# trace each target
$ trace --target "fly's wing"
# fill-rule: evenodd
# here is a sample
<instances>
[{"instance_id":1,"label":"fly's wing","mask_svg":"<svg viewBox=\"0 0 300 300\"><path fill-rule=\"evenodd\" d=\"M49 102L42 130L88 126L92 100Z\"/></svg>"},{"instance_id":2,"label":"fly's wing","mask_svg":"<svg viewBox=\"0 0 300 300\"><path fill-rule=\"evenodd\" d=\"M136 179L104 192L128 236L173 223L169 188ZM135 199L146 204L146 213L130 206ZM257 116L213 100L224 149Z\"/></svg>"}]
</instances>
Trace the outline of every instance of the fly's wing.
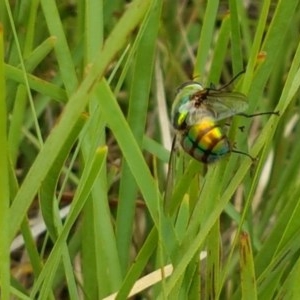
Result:
<instances>
[{"instance_id":1,"label":"fly's wing","mask_svg":"<svg viewBox=\"0 0 300 300\"><path fill-rule=\"evenodd\" d=\"M216 121L222 120L245 111L248 107L247 97L243 94L238 92L230 92L214 91L210 90L208 94L204 100L200 104L195 100L191 100L187 102L180 106L179 111L180 116L185 121L188 126L191 126L206 118L210 118Z\"/></svg>"},{"instance_id":2,"label":"fly's wing","mask_svg":"<svg viewBox=\"0 0 300 300\"><path fill-rule=\"evenodd\" d=\"M208 109L215 120L221 120L227 118L245 111L248 107L247 97L243 94L238 92L230 92L214 91L210 91L203 105L207 111Z\"/></svg>"}]
</instances>

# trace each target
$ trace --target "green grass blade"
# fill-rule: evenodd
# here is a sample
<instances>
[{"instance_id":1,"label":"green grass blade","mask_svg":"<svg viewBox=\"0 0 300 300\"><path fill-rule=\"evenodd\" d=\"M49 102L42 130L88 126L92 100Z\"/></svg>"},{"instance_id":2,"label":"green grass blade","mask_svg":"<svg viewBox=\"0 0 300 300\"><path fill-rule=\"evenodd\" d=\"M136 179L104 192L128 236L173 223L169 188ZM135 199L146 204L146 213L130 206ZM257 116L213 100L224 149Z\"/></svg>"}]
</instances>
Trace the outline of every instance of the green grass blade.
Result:
<instances>
[{"instance_id":1,"label":"green grass blade","mask_svg":"<svg viewBox=\"0 0 300 300\"><path fill-rule=\"evenodd\" d=\"M298 299L300 296L300 291L298 283L298 279L300 275L300 269L299 260L297 260L294 265L290 273L287 278L286 282L282 285L280 290L279 293L281 296L282 294L285 299Z\"/></svg>"},{"instance_id":2,"label":"green grass blade","mask_svg":"<svg viewBox=\"0 0 300 300\"><path fill-rule=\"evenodd\" d=\"M6 85L4 73L4 54L3 31L2 24L0 24L0 146L0 168L1 172L0 181L1 198L0 205L0 241L1 239L0 248L0 271L1 293L1 299L7 300L10 299L10 263L9 240L9 208L10 198L9 179L8 162L9 154L7 136L7 119L6 92Z\"/></svg>"},{"instance_id":3,"label":"green grass blade","mask_svg":"<svg viewBox=\"0 0 300 300\"><path fill-rule=\"evenodd\" d=\"M56 1L52 0L41 0L41 5L50 34L56 37L57 41L55 47L55 51L57 60L60 67L60 71L65 88L68 95L70 95L74 92L78 85L78 82L73 62L62 25L61 21L57 7Z\"/></svg>"},{"instance_id":4,"label":"green grass blade","mask_svg":"<svg viewBox=\"0 0 300 300\"><path fill-rule=\"evenodd\" d=\"M67 95L65 91L59 87L39 78L35 76L28 74L27 75L28 83L30 88L40 93L48 96L55 100L64 103L68 102L67 101ZM23 72L19 69L10 65L5 64L5 75L7 79L10 79L19 83L21 83L25 84L26 82L24 78Z\"/></svg>"},{"instance_id":5,"label":"green grass blade","mask_svg":"<svg viewBox=\"0 0 300 300\"><path fill-rule=\"evenodd\" d=\"M298 95L300 88L300 1L201 1L139 0L97 1L40 0L5 2L0 0L0 19L4 27L0 84L5 87L0 91L1 135L1 188L11 201L1 201L1 217L0 269L1 297L27 299L123 299L130 297L165 299L298 299L297 279L299 274L300 228L299 206L300 120ZM257 156L256 162L234 152L208 167L192 159L176 145L172 151L172 180L166 181L166 166L170 153L166 148L165 137L175 135L167 113L176 95L176 88L187 79L203 81L204 86L218 88L231 80L233 75L244 68L246 72L225 88L228 96L231 90L243 91L249 100L248 114L278 110L279 116L262 115L247 119L242 116L234 116L220 124L232 148ZM62 222L57 201L64 211L69 210L69 216ZM88 116L86 123L76 127L83 113ZM168 203L163 211L164 192ZM157 69L153 79L154 55Z\"/></svg>"},{"instance_id":6,"label":"green grass blade","mask_svg":"<svg viewBox=\"0 0 300 300\"><path fill-rule=\"evenodd\" d=\"M133 285L137 280L140 276L146 265L149 259L154 252L155 248L156 243L157 245L158 237L157 231L154 227L149 234L143 246L138 254L136 258L136 263L132 265L127 273L125 278L119 291L116 297L117 300L125 299L128 296L131 289Z\"/></svg>"},{"instance_id":7,"label":"green grass blade","mask_svg":"<svg viewBox=\"0 0 300 300\"><path fill-rule=\"evenodd\" d=\"M283 37L286 33L288 28L291 21L290 16L294 14L298 0L288 1L288 5L285 1L279 1L276 7L276 10L269 28L263 43L260 49L265 52L267 56L263 64L259 65L252 83L251 88L248 95L249 103L249 108L251 111L262 97L263 89L269 77L273 67L276 63L278 56L279 50L278 43L280 43L279 36Z\"/></svg>"},{"instance_id":8,"label":"green grass blade","mask_svg":"<svg viewBox=\"0 0 300 300\"><path fill-rule=\"evenodd\" d=\"M113 229L109 207L107 177L106 166L97 179L90 196L83 210L82 231L90 234L82 236L82 249L81 253L82 257L83 288L88 298L94 299L101 298L119 287L121 276ZM104 27L103 20L104 18L102 1L86 1L82 7L84 13L81 30L87 32L84 39L85 55L84 60L89 63L94 59L97 54L98 49L102 47L104 37ZM99 94L95 94L91 99L89 106L89 111L92 117L89 123L85 134L82 135L82 150L85 163L91 154L98 145L104 145L106 136L104 119L97 103L97 98L103 96ZM100 285L94 285L95 281L104 283Z\"/></svg>"},{"instance_id":9,"label":"green grass blade","mask_svg":"<svg viewBox=\"0 0 300 300\"><path fill-rule=\"evenodd\" d=\"M40 205L42 214L49 234L52 240L54 241L57 239L58 231L57 224L59 216L56 215L57 211L54 208L58 209L58 203L56 203L57 196L56 193L56 188L59 180L59 176L66 159L71 149L86 121L86 115L81 115L68 138L65 142L62 149L56 159L44 180L42 182L39 195L40 195Z\"/></svg>"},{"instance_id":10,"label":"green grass blade","mask_svg":"<svg viewBox=\"0 0 300 300\"><path fill-rule=\"evenodd\" d=\"M243 63L242 42L240 28L240 22L238 13L237 4L238 1L234 0L230 0L229 2L231 21L231 52L233 64L232 66L233 70L233 74L236 74L244 69Z\"/></svg>"},{"instance_id":11,"label":"green grass blade","mask_svg":"<svg viewBox=\"0 0 300 300\"><path fill-rule=\"evenodd\" d=\"M140 189L143 195L150 214L157 228L160 228L164 237L164 241L167 249L171 254L178 245L177 237L176 237L173 226L171 224L169 219L164 217L159 221L159 210L161 209L160 196L156 183L153 178L142 156L141 151L119 107L114 96L104 81L99 87L100 90L103 97L99 98L99 102L100 106L103 111L108 125L111 129L118 142L123 154Z\"/></svg>"},{"instance_id":12,"label":"green grass blade","mask_svg":"<svg viewBox=\"0 0 300 300\"><path fill-rule=\"evenodd\" d=\"M230 36L230 21L231 17L230 14L224 16L221 27L219 31L218 39L214 48L212 64L210 70L210 75L207 84L213 83L215 84L219 83L220 79L220 75L221 75L227 52L225 45L228 45Z\"/></svg>"},{"instance_id":13,"label":"green grass blade","mask_svg":"<svg viewBox=\"0 0 300 300\"><path fill-rule=\"evenodd\" d=\"M254 266L253 255L251 246L251 242L248 235L246 233L242 233L240 239L240 259L241 277L241 281L242 299L249 300L253 299L257 299L257 293L255 273Z\"/></svg>"},{"instance_id":14,"label":"green grass blade","mask_svg":"<svg viewBox=\"0 0 300 300\"><path fill-rule=\"evenodd\" d=\"M270 6L270 1L268 0L263 2L263 5L261 13L258 22L252 47L247 66L247 69L245 77L246 77L244 81L243 82L243 91L247 93L250 88L252 80L247 80L247 75L251 78L253 77L254 70L258 62L258 56L259 52L261 49L261 45L263 37L265 30L268 13Z\"/></svg>"},{"instance_id":15,"label":"green grass blade","mask_svg":"<svg viewBox=\"0 0 300 300\"><path fill-rule=\"evenodd\" d=\"M75 125L78 118L84 109L89 99L89 95L92 91L95 85L116 53L123 47L126 40L124 37L132 31L138 24L144 15L148 7L148 2L144 1L140 5L140 1L135 1L125 13L115 29L108 38L102 50L98 55L93 66L91 68L89 73L76 92L70 99L59 122L48 138L43 148L40 152L25 179L18 193L15 198L12 206L10 210L11 222L10 238L12 239L17 231L22 220L34 196L37 192L40 186L41 182L48 172L60 151L65 141ZM43 159L47 156L47 160Z\"/></svg>"},{"instance_id":16,"label":"green grass blade","mask_svg":"<svg viewBox=\"0 0 300 300\"><path fill-rule=\"evenodd\" d=\"M202 28L198 46L198 50L195 64L194 69L194 76L204 76L206 72L206 69L209 52L213 38L213 34L215 23L219 2L220 1L208 1L203 22L203 26Z\"/></svg>"},{"instance_id":17,"label":"green grass blade","mask_svg":"<svg viewBox=\"0 0 300 300\"><path fill-rule=\"evenodd\" d=\"M136 50L136 55L134 63L133 77L130 90L130 94L129 107L127 121L139 146L141 148L146 125L146 121L151 83L155 56L156 43L155 42L157 38L159 21L161 16L162 1L158 0L153 3L147 19L144 25L141 29L142 35ZM130 246L132 239L132 231L135 211L137 192L137 188L135 180L127 163L124 161L122 166L117 216L116 223L116 236L119 256L123 274L125 274L129 264L130 250Z\"/></svg>"},{"instance_id":18,"label":"green grass blade","mask_svg":"<svg viewBox=\"0 0 300 300\"><path fill-rule=\"evenodd\" d=\"M74 195L73 204L71 210L59 236L49 257L32 290L31 295L33 297L40 291L39 299L45 299L49 295L53 279L59 264L61 257L61 251L64 246L71 229L74 224L84 205L89 195L97 177L105 165L105 161L107 153L107 149L108 148L104 147L97 150L93 157L91 157L83 173L75 196Z\"/></svg>"}]
</instances>

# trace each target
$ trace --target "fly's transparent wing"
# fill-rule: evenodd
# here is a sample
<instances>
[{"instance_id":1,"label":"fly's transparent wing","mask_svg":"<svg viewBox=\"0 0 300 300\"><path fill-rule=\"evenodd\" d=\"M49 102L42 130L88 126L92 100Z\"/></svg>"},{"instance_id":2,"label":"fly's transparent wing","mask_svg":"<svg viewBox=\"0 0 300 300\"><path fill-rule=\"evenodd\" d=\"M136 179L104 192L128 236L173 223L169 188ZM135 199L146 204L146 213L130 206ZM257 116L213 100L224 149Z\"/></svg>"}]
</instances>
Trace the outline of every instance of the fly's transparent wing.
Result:
<instances>
[{"instance_id":1,"label":"fly's transparent wing","mask_svg":"<svg viewBox=\"0 0 300 300\"><path fill-rule=\"evenodd\" d=\"M248 107L247 97L243 94L238 92L230 92L210 91L207 97L206 101L202 102L204 107L211 112L212 116L215 120L221 120L227 118L245 111Z\"/></svg>"},{"instance_id":2,"label":"fly's transparent wing","mask_svg":"<svg viewBox=\"0 0 300 300\"><path fill-rule=\"evenodd\" d=\"M181 105L178 110L181 117L185 121L188 126L191 126L206 118L210 118L216 121L225 119L245 111L248 107L247 97L243 94L238 92L230 92L214 91L210 90L207 94L204 99L199 101L196 96L195 99L191 98L191 100Z\"/></svg>"}]
</instances>

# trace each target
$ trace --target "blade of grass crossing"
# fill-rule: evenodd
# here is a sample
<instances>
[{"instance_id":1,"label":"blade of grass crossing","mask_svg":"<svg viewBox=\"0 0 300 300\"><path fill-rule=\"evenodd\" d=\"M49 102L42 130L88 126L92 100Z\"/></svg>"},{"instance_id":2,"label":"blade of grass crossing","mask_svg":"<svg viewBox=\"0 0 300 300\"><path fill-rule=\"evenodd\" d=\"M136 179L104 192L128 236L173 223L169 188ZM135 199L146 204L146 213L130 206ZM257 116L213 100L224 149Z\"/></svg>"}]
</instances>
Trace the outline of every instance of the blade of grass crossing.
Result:
<instances>
[{"instance_id":1,"label":"blade of grass crossing","mask_svg":"<svg viewBox=\"0 0 300 300\"><path fill-rule=\"evenodd\" d=\"M223 19L222 22L221 27L219 31L218 38L213 50L213 55L212 64L210 68L210 72L207 84L214 83L218 83L220 79L220 76L224 67L225 60L227 52L227 47L226 49L225 45L228 45L230 36L230 15L226 14Z\"/></svg>"},{"instance_id":2,"label":"blade of grass crossing","mask_svg":"<svg viewBox=\"0 0 300 300\"><path fill-rule=\"evenodd\" d=\"M57 42L54 49L56 54L56 58L58 62L60 71L64 85L68 95L71 95L75 90L77 88L78 82L76 75L75 68L67 42L63 27L61 21L58 11L56 1L52 0L41 0L41 5L46 21L50 34L57 37Z\"/></svg>"},{"instance_id":3,"label":"blade of grass crossing","mask_svg":"<svg viewBox=\"0 0 300 300\"><path fill-rule=\"evenodd\" d=\"M59 264L63 248L70 231L88 198L97 177L105 165L105 161L107 153L107 147L102 147L97 150L87 163L81 177L79 185L73 200L72 206L69 214L54 246L51 253L33 287L31 294L34 298L38 292L39 294L39 299L46 299L51 291L52 282Z\"/></svg>"},{"instance_id":4,"label":"blade of grass crossing","mask_svg":"<svg viewBox=\"0 0 300 300\"><path fill-rule=\"evenodd\" d=\"M10 210L11 221L10 236L12 240L20 225L33 198L37 192L40 185L40 181L45 177L60 151L65 140L76 123L76 121L84 109L89 100L89 96L93 91L98 81L102 76L106 68L116 54L125 44L127 35L137 26L143 17L149 5L149 1L136 0L131 4L110 35L107 39L101 51L98 53L93 65L91 67L90 71L74 94L70 99L64 110L59 122L49 136L44 146L38 155L34 163L30 169L18 193L15 198ZM41 180L36 180L38 178Z\"/></svg>"},{"instance_id":5,"label":"blade of grass crossing","mask_svg":"<svg viewBox=\"0 0 300 300\"><path fill-rule=\"evenodd\" d=\"M57 235L58 233L57 228L58 222L61 219L54 213L58 211L58 204L56 201L56 189L59 178L60 173L64 163L70 150L78 136L79 133L83 127L87 119L86 115L82 115L78 120L70 135L66 141L62 150L59 154L49 172L43 181L41 185L40 194L40 205L42 214L49 234L53 242L57 239ZM54 209L55 205L57 210Z\"/></svg>"},{"instance_id":6,"label":"blade of grass crossing","mask_svg":"<svg viewBox=\"0 0 300 300\"><path fill-rule=\"evenodd\" d=\"M116 297L116 300L119 300L126 299L130 292L130 291L134 284L140 276L154 251L156 247L158 239L158 236L156 228L153 228L147 237L147 238L142 247L135 260L135 263L131 265L130 269L128 271L120 289Z\"/></svg>"},{"instance_id":7,"label":"blade of grass crossing","mask_svg":"<svg viewBox=\"0 0 300 300\"><path fill-rule=\"evenodd\" d=\"M153 2L152 6L146 21L141 29L142 35L137 48L134 66L133 77L130 90L130 99L127 121L140 148L142 146L143 137L145 129L151 83L154 63L154 58L158 29L162 5L162 1L158 0ZM121 266L124 275L129 265L129 255L132 238L132 232L135 210L135 205L137 193L137 189L136 182L126 161L123 161L121 175L119 197L116 224L116 237Z\"/></svg>"},{"instance_id":8,"label":"blade of grass crossing","mask_svg":"<svg viewBox=\"0 0 300 300\"><path fill-rule=\"evenodd\" d=\"M207 235L216 221L219 216L224 209L227 203L235 191L237 187L247 173L247 172L251 163L247 160L245 158L240 167L235 174L232 180L229 184L228 187L222 196L218 201L216 201L214 206L213 211L203 218L201 225L201 230L195 234L195 228L191 228L191 233L194 232L192 240L191 239L187 242L183 242L186 246L183 251L179 248L179 253L181 253L181 257L179 254L176 258L180 257L180 260L177 260L172 277L170 279L166 284L168 294L176 286L186 268L189 263L193 258L195 254L199 249L200 245L205 241ZM196 221L193 227L196 227ZM200 210L195 209L196 212Z\"/></svg>"},{"instance_id":9,"label":"blade of grass crossing","mask_svg":"<svg viewBox=\"0 0 300 300\"><path fill-rule=\"evenodd\" d=\"M104 97L99 98L99 103L106 119L108 125L111 129L118 142L123 154L140 189L150 214L156 227L162 230L163 241L167 250L168 250L170 255L178 246L178 240L170 219L166 217L164 217L159 220L159 210L162 209L162 202L160 198L160 193L147 165L142 155L141 150L138 146L123 115L119 106L107 83L103 81L98 87Z\"/></svg>"},{"instance_id":10,"label":"blade of grass crossing","mask_svg":"<svg viewBox=\"0 0 300 300\"><path fill-rule=\"evenodd\" d=\"M33 99L30 88L24 61L19 41L17 32L13 18L13 15L11 10L10 5L7 0L5 1L6 5L7 13L9 18L12 31L14 39L14 43L16 48L17 55L19 60L26 89L29 100L30 106L32 112L32 116L34 120L35 129L39 144L43 146L43 141L42 136L37 117L35 111Z\"/></svg>"},{"instance_id":11,"label":"blade of grass crossing","mask_svg":"<svg viewBox=\"0 0 300 300\"><path fill-rule=\"evenodd\" d=\"M278 54L280 49L277 47L278 43L281 43L283 35L285 35L293 18L290 16L294 15L296 7L299 2L298 0L292 0L288 2L280 0L278 3L270 25L262 45L261 48L267 55L264 63L259 65L256 73L252 83L251 83L251 88L248 95L249 101L249 110L252 111L262 97L263 90L272 70L273 65L275 65L278 58Z\"/></svg>"},{"instance_id":12,"label":"blade of grass crossing","mask_svg":"<svg viewBox=\"0 0 300 300\"><path fill-rule=\"evenodd\" d=\"M37 276L42 268L42 261L39 252L38 252L36 243L32 235L29 223L29 222L26 217L22 222L20 230L24 241L25 247L27 251L30 262L31 263L34 275ZM10 164L9 167L10 192L11 198L15 198L14 197L17 193L19 188L17 179L12 164ZM12 246L11 244L11 248L12 250Z\"/></svg>"},{"instance_id":13,"label":"blade of grass crossing","mask_svg":"<svg viewBox=\"0 0 300 300\"><path fill-rule=\"evenodd\" d=\"M84 18L85 22L85 27L83 28L86 32L85 45L85 49L86 59L88 63L92 61L103 44L104 39L103 34L104 36L103 1L89 0L85 2L85 14Z\"/></svg>"},{"instance_id":14,"label":"blade of grass crossing","mask_svg":"<svg viewBox=\"0 0 300 300\"><path fill-rule=\"evenodd\" d=\"M206 276L205 285L206 283L205 290L206 288L205 294L211 299L216 299L220 289L220 255L221 251L220 246L220 222L217 218L216 222L210 231L206 241L207 248L206 250L208 254L206 268Z\"/></svg>"},{"instance_id":15,"label":"blade of grass crossing","mask_svg":"<svg viewBox=\"0 0 300 300\"><path fill-rule=\"evenodd\" d=\"M219 5L219 1L207 1L204 19L198 46L198 50L197 54L196 61L194 68L194 76L199 76L199 73L202 77L205 74L208 58L209 53L213 36L215 25L216 17Z\"/></svg>"},{"instance_id":16,"label":"blade of grass crossing","mask_svg":"<svg viewBox=\"0 0 300 300\"><path fill-rule=\"evenodd\" d=\"M290 193L290 198L286 205L277 220L276 224L273 228L272 232L270 232L258 255L255 256L256 271L259 277L264 273L272 273L271 263L274 265L279 256L280 258L281 253L286 251L291 252L289 244L294 242L299 228L299 224L300 206L298 201L300 193L299 188L296 190L292 187L293 192ZM262 279L259 280L263 281Z\"/></svg>"},{"instance_id":17,"label":"blade of grass crossing","mask_svg":"<svg viewBox=\"0 0 300 300\"><path fill-rule=\"evenodd\" d=\"M242 42L240 29L240 25L237 7L237 3L239 0L238 1L234 0L229 0L231 27L231 48L233 68L233 74L236 74L244 69L243 64Z\"/></svg>"},{"instance_id":18,"label":"blade of grass crossing","mask_svg":"<svg viewBox=\"0 0 300 300\"><path fill-rule=\"evenodd\" d=\"M82 223L82 232L90 232L82 235L82 255L83 287L87 297L91 299L98 299L117 289L120 285L121 281L121 275L118 256L116 247L114 230L112 225L108 198L107 173L106 165L99 174L90 196L84 207ZM85 60L88 64L94 60L103 43L104 27L103 1L88 0L84 4L83 26L81 31L87 31L84 41L85 55ZM85 163L87 162L90 155L100 145L105 145L105 121L96 99L103 96L98 93L94 93L91 97L89 105L89 111L91 119L87 127L87 133L82 135L82 151Z\"/></svg>"},{"instance_id":19,"label":"blade of grass crossing","mask_svg":"<svg viewBox=\"0 0 300 300\"><path fill-rule=\"evenodd\" d=\"M66 103L68 99L67 95L65 90L55 85L48 82L37 77L27 73L26 75L28 82L28 84L31 89L44 95L48 95L52 99L62 103ZM26 79L25 81L23 73L24 74L21 70L16 67L6 64L5 65L5 74L6 78L20 83L26 84Z\"/></svg>"},{"instance_id":20,"label":"blade of grass crossing","mask_svg":"<svg viewBox=\"0 0 300 300\"><path fill-rule=\"evenodd\" d=\"M259 19L255 33L255 35L250 54L248 62L245 76L245 80L243 82L243 89L242 87L243 92L248 93L252 83L252 79L254 71L254 70L257 64L258 54L259 53L262 41L265 31L268 13L270 6L270 0L265 0L263 4Z\"/></svg>"},{"instance_id":21,"label":"blade of grass crossing","mask_svg":"<svg viewBox=\"0 0 300 300\"><path fill-rule=\"evenodd\" d=\"M243 46L245 50L245 58L248 59L250 55L250 50L252 46L253 41L252 36L253 29L250 27L251 19L248 18L248 7L242 2L237 0L237 4L238 14L241 26L241 34L243 41Z\"/></svg>"},{"instance_id":22,"label":"blade of grass crossing","mask_svg":"<svg viewBox=\"0 0 300 300\"><path fill-rule=\"evenodd\" d=\"M295 59L293 63L283 92L279 103L277 107L282 115L287 106L290 102L292 100L293 96L299 87L299 84L297 78L295 78L295 72L296 72L295 68L298 68L299 62L297 57L300 57L295 55ZM276 126L279 120L278 116L268 121L274 125L270 126L265 126L264 130L260 135L253 148L254 151L250 153L255 156L258 154L258 146L260 150L263 146L264 148L265 154L261 155L264 157L266 154L267 147L271 142ZM254 191L261 171L263 159L262 157L259 162L259 166L256 170L256 172L254 176L254 180L252 180L251 190L249 193L246 203L245 209L243 213L242 220L244 220L247 214L247 208L249 208L250 203L250 199L252 199L252 195ZM297 83L291 92L291 84L292 86L291 80L293 80L293 83ZM243 223L242 221L240 224L239 230L240 230ZM272 130L272 133L269 131L266 130ZM290 95L287 94L290 93Z\"/></svg>"},{"instance_id":23,"label":"blade of grass crossing","mask_svg":"<svg viewBox=\"0 0 300 300\"><path fill-rule=\"evenodd\" d=\"M89 232L88 236L85 233L82 237L82 258L84 278L84 289L89 297L102 297L115 290L120 286L121 280L121 274L119 261L116 246L114 230L112 223L108 198L107 173L106 166L99 175L93 188L89 199L84 208L84 213L82 225L82 232ZM104 144L105 130L106 123L102 111L94 108L89 125L85 133L82 134L82 148L85 162L88 162L91 155L99 145ZM104 96L97 91L91 100L93 101ZM95 285L96 280L99 284Z\"/></svg>"},{"instance_id":24,"label":"blade of grass crossing","mask_svg":"<svg viewBox=\"0 0 300 300\"><path fill-rule=\"evenodd\" d=\"M296 254L299 250L299 233L297 232L289 241L289 242L285 244L285 248L274 256L270 261L270 256L267 256L266 259L267 267L262 274L260 274L257 280L257 285L258 299L274 299L276 294L278 290L282 285L282 280L286 280L286 274L290 273L292 265L293 265L296 257L298 257L298 254ZM255 262L256 267L258 266Z\"/></svg>"},{"instance_id":25,"label":"blade of grass crossing","mask_svg":"<svg viewBox=\"0 0 300 300\"><path fill-rule=\"evenodd\" d=\"M280 111L282 115L293 98L299 88L299 70L296 69L299 68L299 53L298 55L299 48L298 48L288 75L285 86L281 95L279 103L277 107ZM263 146L265 152L268 147L266 146L269 145L272 139L273 133L275 131L277 123L278 123L280 118L276 117L269 121L270 125L272 122L272 126L266 126L260 135L253 148L256 150L251 153L256 156L258 152L257 146L261 149ZM246 205L244 210L242 216L238 231L239 232L247 214L247 210L250 206L251 200L257 183L264 159L260 159L258 168L256 170L249 194L246 201ZM275 245L278 245L278 241L276 241L273 247L268 246L267 248L275 249ZM233 253L233 247L228 260L230 262L230 258ZM278 236L278 232L283 230L276 230L276 236ZM266 262L266 258L262 260ZM264 157L266 154L261 155ZM256 265L261 266L259 263Z\"/></svg>"},{"instance_id":26,"label":"blade of grass crossing","mask_svg":"<svg viewBox=\"0 0 300 300\"><path fill-rule=\"evenodd\" d=\"M295 299L295 300L300 298L300 288L299 284L300 272L300 260L298 259L295 263L293 268L289 275L287 277L286 281L282 285L279 291L279 295L283 295L282 298L287 299Z\"/></svg>"},{"instance_id":27,"label":"blade of grass crossing","mask_svg":"<svg viewBox=\"0 0 300 300\"><path fill-rule=\"evenodd\" d=\"M251 242L249 237L246 233L242 233L240 237L240 259L241 277L241 281L242 299L244 300L248 300L257 299L257 295L256 280L254 266L253 255L251 246Z\"/></svg>"},{"instance_id":28,"label":"blade of grass crossing","mask_svg":"<svg viewBox=\"0 0 300 300\"><path fill-rule=\"evenodd\" d=\"M1 197L0 206L0 241L1 239L0 248L0 271L1 293L1 299L6 300L10 299L10 258L9 241L10 243L9 234L9 203L10 199L9 182L8 160L9 154L7 136L7 118L6 95L4 68L4 54L3 31L2 24L0 24L0 146L0 171L1 169L0 184Z\"/></svg>"},{"instance_id":29,"label":"blade of grass crossing","mask_svg":"<svg viewBox=\"0 0 300 300\"><path fill-rule=\"evenodd\" d=\"M20 143L22 139L22 127L23 121L25 117L25 111L28 97L27 96L27 91L25 85L19 85L14 103L14 107L13 112L11 118L11 124L9 130L9 139L11 158L14 166L16 164L17 156L19 151ZM30 53L32 50L31 38L31 34L28 34L29 38L26 39L24 48L23 55L26 58L25 65L26 70L28 73L33 71L36 66L46 57L53 48L56 39L52 37L49 38L36 48L34 52ZM36 13L36 9L37 1L32 1L33 5L32 6L29 23L31 24L34 22L34 18L32 14ZM34 30L28 27L27 31L28 33Z\"/></svg>"},{"instance_id":30,"label":"blade of grass crossing","mask_svg":"<svg viewBox=\"0 0 300 300\"><path fill-rule=\"evenodd\" d=\"M299 77L290 74L294 74L293 67L292 67L288 78L286 83L286 87L283 92L280 103L284 105L288 105L288 104L292 99L294 95L299 88ZM259 178L259 174L261 173L262 163L263 159L261 159L258 167L256 170L246 202L239 227L238 232L240 232L245 219L246 219L247 212L250 207L251 203L251 199L253 198L253 194ZM273 135L272 133L263 132L258 139L262 141L257 141L257 146L263 142L265 143L264 149L268 148L265 146L269 144ZM279 241L276 241L273 245L273 247L268 246L268 248L275 249L279 245ZM290 96L285 97L285 93L289 93L288 92L287 88L289 85L292 91L290 89ZM292 89L291 79L293 82L297 82L298 85ZM278 232L282 232L282 230L276 230L276 236L278 236ZM275 117L274 120L275 124L279 121ZM233 247L229 257L230 258L233 254ZM275 131L276 125L274 125L273 130L271 126L270 129ZM295 56L295 59L298 61L297 56ZM297 75L299 76L299 71ZM230 260L228 258L228 263ZM266 259L263 260L266 262ZM263 156L267 154L263 154ZM286 99L286 101L283 100ZM261 253L262 255L262 250ZM262 264L257 264L260 265Z\"/></svg>"}]
</instances>

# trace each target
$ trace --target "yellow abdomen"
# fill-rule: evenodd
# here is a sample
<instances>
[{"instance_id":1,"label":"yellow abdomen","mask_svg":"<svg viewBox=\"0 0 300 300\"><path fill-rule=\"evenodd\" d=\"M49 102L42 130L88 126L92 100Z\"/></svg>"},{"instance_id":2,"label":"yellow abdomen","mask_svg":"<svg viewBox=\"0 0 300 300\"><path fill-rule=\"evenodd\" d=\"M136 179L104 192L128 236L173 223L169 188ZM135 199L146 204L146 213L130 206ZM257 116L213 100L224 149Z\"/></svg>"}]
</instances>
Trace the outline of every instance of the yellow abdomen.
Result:
<instances>
[{"instance_id":1,"label":"yellow abdomen","mask_svg":"<svg viewBox=\"0 0 300 300\"><path fill-rule=\"evenodd\" d=\"M230 145L227 136L223 132L222 128L217 124L215 123L213 119L207 118L200 122L187 128L181 139L181 144L184 150L195 159L204 163L211 163L217 160L226 154L230 152Z\"/></svg>"}]
</instances>

